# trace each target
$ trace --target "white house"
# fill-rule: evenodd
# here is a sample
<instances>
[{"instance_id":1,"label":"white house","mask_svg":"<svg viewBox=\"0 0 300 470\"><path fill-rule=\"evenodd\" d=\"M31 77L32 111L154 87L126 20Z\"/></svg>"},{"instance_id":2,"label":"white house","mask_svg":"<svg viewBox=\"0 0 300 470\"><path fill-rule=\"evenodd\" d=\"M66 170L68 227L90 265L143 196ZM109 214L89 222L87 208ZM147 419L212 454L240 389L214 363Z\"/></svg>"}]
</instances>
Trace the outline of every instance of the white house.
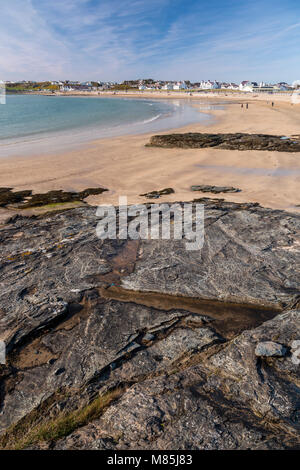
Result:
<instances>
[{"instance_id":1,"label":"white house","mask_svg":"<svg viewBox=\"0 0 300 470\"><path fill-rule=\"evenodd\" d=\"M188 88L185 82L183 81L181 82L177 82L173 87L174 90L184 90L188 89Z\"/></svg>"},{"instance_id":2,"label":"white house","mask_svg":"<svg viewBox=\"0 0 300 470\"><path fill-rule=\"evenodd\" d=\"M247 81L242 81L239 86L239 90L241 91L245 91L252 92L253 90L253 86L251 82L246 80Z\"/></svg>"},{"instance_id":3,"label":"white house","mask_svg":"<svg viewBox=\"0 0 300 470\"><path fill-rule=\"evenodd\" d=\"M200 84L200 88L203 89L218 89L220 88L220 84L218 82L209 80L207 81L201 81Z\"/></svg>"},{"instance_id":4,"label":"white house","mask_svg":"<svg viewBox=\"0 0 300 470\"><path fill-rule=\"evenodd\" d=\"M168 83L166 84L161 88L164 90L173 90L173 85L172 83Z\"/></svg>"},{"instance_id":5,"label":"white house","mask_svg":"<svg viewBox=\"0 0 300 470\"><path fill-rule=\"evenodd\" d=\"M72 86L67 86L64 85L60 86L60 91L63 92L67 92L74 91L74 88L70 87Z\"/></svg>"},{"instance_id":6,"label":"white house","mask_svg":"<svg viewBox=\"0 0 300 470\"><path fill-rule=\"evenodd\" d=\"M239 88L239 86L237 84L233 83L229 83L227 87L226 88L233 90L238 90Z\"/></svg>"},{"instance_id":7,"label":"white house","mask_svg":"<svg viewBox=\"0 0 300 470\"><path fill-rule=\"evenodd\" d=\"M253 92L254 87L258 88L258 84L255 82L246 81L242 81L239 86L239 90L247 92Z\"/></svg>"}]
</instances>

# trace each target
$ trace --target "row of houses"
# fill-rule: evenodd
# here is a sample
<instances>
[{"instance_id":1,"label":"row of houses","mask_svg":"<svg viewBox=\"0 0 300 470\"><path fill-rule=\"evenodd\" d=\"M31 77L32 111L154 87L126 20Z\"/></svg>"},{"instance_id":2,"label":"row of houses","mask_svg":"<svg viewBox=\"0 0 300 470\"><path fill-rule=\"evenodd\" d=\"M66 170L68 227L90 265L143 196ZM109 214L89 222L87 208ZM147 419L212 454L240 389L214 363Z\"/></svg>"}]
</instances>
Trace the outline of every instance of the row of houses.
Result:
<instances>
[{"instance_id":1,"label":"row of houses","mask_svg":"<svg viewBox=\"0 0 300 470\"><path fill-rule=\"evenodd\" d=\"M248 92L271 92L287 91L295 89L293 88L295 87L289 85L285 82L281 82L276 84L267 84L263 82L260 83L247 81L242 81L239 86L239 90L241 91Z\"/></svg>"},{"instance_id":2,"label":"row of houses","mask_svg":"<svg viewBox=\"0 0 300 470\"><path fill-rule=\"evenodd\" d=\"M56 86L61 92L84 91L90 91L105 90L116 87L116 85L120 85L141 90L163 90L170 91L174 90L181 91L196 90L200 91L205 90L234 90L252 93L257 92L271 92L291 91L296 88L300 88L300 80L296 81L291 85L284 82L273 84L269 84L262 82L259 83L246 80L241 82L239 85L232 82L221 82L214 80L201 80L200 82L192 83L189 81L157 81L150 79L145 80L137 80L125 81L120 84L116 82L88 81L83 82L66 80L62 81L58 81L44 82ZM18 84L31 84L34 89L35 82L19 81ZM3 82L7 84L13 84L16 82Z\"/></svg>"},{"instance_id":3,"label":"row of houses","mask_svg":"<svg viewBox=\"0 0 300 470\"><path fill-rule=\"evenodd\" d=\"M239 85L235 83L231 82L222 82L207 80L203 80L198 83L188 83L184 81L174 82L159 82L151 84L139 83L139 90L158 90L158 89L171 91L172 90L219 90L232 90L248 92L273 92L293 90L293 86L288 85L286 82L281 82L277 84L267 84L263 82L260 83L247 81L242 81Z\"/></svg>"},{"instance_id":4,"label":"row of houses","mask_svg":"<svg viewBox=\"0 0 300 470\"><path fill-rule=\"evenodd\" d=\"M53 85L58 85L60 89L61 92L80 91L93 91L109 89L110 88L116 84L115 82L111 82L91 81L82 82L74 81L67 81L63 82L52 82Z\"/></svg>"},{"instance_id":5,"label":"row of houses","mask_svg":"<svg viewBox=\"0 0 300 470\"><path fill-rule=\"evenodd\" d=\"M207 81L202 81L199 83L195 83L191 84L190 82L181 81L175 82L159 82L151 84L147 84L141 83L139 85L139 90L158 90L158 89L171 91L172 90L177 90L200 89L216 89L221 88L221 84L215 81L213 82L209 80Z\"/></svg>"},{"instance_id":6,"label":"row of houses","mask_svg":"<svg viewBox=\"0 0 300 470\"><path fill-rule=\"evenodd\" d=\"M147 83L143 83L143 81L140 81L138 86L139 90L156 90L160 89L165 90L187 90L189 87L185 81L173 82L163 82Z\"/></svg>"}]
</instances>

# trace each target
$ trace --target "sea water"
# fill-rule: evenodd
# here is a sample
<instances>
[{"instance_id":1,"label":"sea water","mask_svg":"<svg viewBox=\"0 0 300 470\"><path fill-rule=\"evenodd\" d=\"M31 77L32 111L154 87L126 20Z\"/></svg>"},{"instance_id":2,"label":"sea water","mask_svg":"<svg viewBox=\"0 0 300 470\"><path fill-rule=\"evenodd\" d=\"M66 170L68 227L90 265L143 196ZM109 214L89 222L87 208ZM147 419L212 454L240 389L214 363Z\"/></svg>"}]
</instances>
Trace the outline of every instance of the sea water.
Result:
<instances>
[{"instance_id":1,"label":"sea water","mask_svg":"<svg viewBox=\"0 0 300 470\"><path fill-rule=\"evenodd\" d=\"M210 119L208 115L199 111L182 100L154 100L113 97L109 98L99 97L67 96L17 95L7 95L6 105L0 105L0 156L18 155L65 150L82 143L100 138L128 134L132 134L176 128L193 122L206 121Z\"/></svg>"}]
</instances>

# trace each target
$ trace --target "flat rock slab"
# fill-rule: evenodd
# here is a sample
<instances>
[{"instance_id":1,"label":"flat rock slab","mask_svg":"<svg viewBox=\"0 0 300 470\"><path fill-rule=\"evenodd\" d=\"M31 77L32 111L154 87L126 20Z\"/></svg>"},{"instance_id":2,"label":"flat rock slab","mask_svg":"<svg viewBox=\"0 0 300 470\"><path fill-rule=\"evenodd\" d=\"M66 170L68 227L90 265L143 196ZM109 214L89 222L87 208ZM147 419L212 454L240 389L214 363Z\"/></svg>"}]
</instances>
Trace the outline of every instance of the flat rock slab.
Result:
<instances>
[{"instance_id":1,"label":"flat rock slab","mask_svg":"<svg viewBox=\"0 0 300 470\"><path fill-rule=\"evenodd\" d=\"M289 352L295 340L300 338L300 310L293 310L282 313L273 319L250 331L245 331L228 344L220 351L211 357L206 366L211 372L208 381L207 389L213 390L220 388L229 390L233 400L251 409L257 416L266 417L275 424L281 423L281 427L287 426L291 434L299 435L300 428L299 415L300 392L299 387L299 366L293 353L288 353L281 357L256 357L256 349L258 344L268 342L278 343Z\"/></svg>"},{"instance_id":2,"label":"flat rock slab","mask_svg":"<svg viewBox=\"0 0 300 470\"><path fill-rule=\"evenodd\" d=\"M243 133L227 134L188 133L183 134L169 134L152 136L148 145L150 147L175 148L206 148L210 147L222 149L235 150L261 150L285 152L300 152L300 140L293 138L285 138L285 136L279 136L263 134L247 134Z\"/></svg>"},{"instance_id":3,"label":"flat rock slab","mask_svg":"<svg viewBox=\"0 0 300 470\"><path fill-rule=\"evenodd\" d=\"M130 387L116 403L111 406L101 418L78 430L56 444L55 449L157 449L161 450L188 449L264 449L296 448L299 443L299 423L298 414L299 396L297 369L291 357L272 359L272 362L259 363L254 353L255 342L260 339L277 336L286 345L290 344L293 337L299 335L299 311L290 311L249 332L245 332L220 350L203 357L196 365L188 367L169 376L163 375L145 380ZM265 426L269 419L271 426Z\"/></svg>"},{"instance_id":4,"label":"flat rock slab","mask_svg":"<svg viewBox=\"0 0 300 470\"><path fill-rule=\"evenodd\" d=\"M42 217L15 217L0 229L0 338L7 345L7 363L0 366L0 395L1 399L0 430L2 434L11 426L22 423L18 430L32 427L85 407L96 398L120 387L119 399L103 410L102 416L50 446L60 448L156 448L160 449L203 448L289 448L294 447L298 423L297 406L297 361L293 359L293 349L299 339L299 311L295 308L299 297L299 215L252 206L206 199L205 203L205 242L201 251L186 251L186 240L98 240L96 208L84 207ZM233 313L227 329L240 322L240 315L229 302L250 304L255 326L234 334L230 341L222 333L222 311L216 323L212 310L194 311L192 299L203 299L225 304ZM288 351L284 357L256 357L256 344L269 341L279 343ZM272 321L258 315L259 307L271 306ZM114 288L117 294L137 293L137 297L119 299L109 297ZM149 305L143 305L142 293L150 293ZM160 295L152 306L154 292ZM12 434L11 441L15 446L18 439ZM276 316L277 309L285 312ZM38 448L39 441L30 446ZM176 295L180 301L172 303Z\"/></svg>"},{"instance_id":5,"label":"flat rock slab","mask_svg":"<svg viewBox=\"0 0 300 470\"><path fill-rule=\"evenodd\" d=\"M133 380L143 374L167 369L181 356L219 341L219 336L198 320L198 328L194 330L186 326L183 321L190 313L181 311L166 312L129 303L125 304L114 301L104 301L94 291L87 300L89 307L88 313L83 309L64 319L60 323L29 341L10 355L9 363L15 370L14 378L16 382L14 387L2 399L2 406L0 418L0 432L23 417L58 390L65 387L79 388L97 376L97 382L105 384L111 383L119 377L120 381ZM144 339L150 329L153 333L151 342L144 343Z\"/></svg>"},{"instance_id":6,"label":"flat rock slab","mask_svg":"<svg viewBox=\"0 0 300 470\"><path fill-rule=\"evenodd\" d=\"M190 251L186 250L186 240L141 241L141 256L137 259L134 272L122 278L122 287L128 290L143 292L155 292L177 296L205 299L218 299L223 301L274 307L279 308L286 307L299 296L300 274L300 216L281 211L275 211L255 206L221 202L202 198L200 201L204 203L205 211L204 244L201 250Z\"/></svg>"},{"instance_id":7,"label":"flat rock slab","mask_svg":"<svg viewBox=\"0 0 300 470\"><path fill-rule=\"evenodd\" d=\"M6 209L1 207L0 210L0 225L3 225L7 223L10 219L16 215L16 214L14 211Z\"/></svg>"},{"instance_id":8,"label":"flat rock slab","mask_svg":"<svg viewBox=\"0 0 300 470\"><path fill-rule=\"evenodd\" d=\"M231 187L222 186L204 185L195 185L191 186L191 188L192 191L208 192L217 194L222 193L233 193L240 192L241 190L237 188Z\"/></svg>"},{"instance_id":9,"label":"flat rock slab","mask_svg":"<svg viewBox=\"0 0 300 470\"><path fill-rule=\"evenodd\" d=\"M230 404L220 400L219 407L205 396L201 396L201 377L195 370L190 369L184 373L174 375L170 377L164 376L135 385L126 392L123 397L106 412L103 417L78 430L65 439L58 441L54 447L55 450L102 450L106 449L115 450L223 450L246 449L279 449L285 447L284 433L280 433L276 436L261 426L259 420L251 419L248 422L238 410L230 409Z\"/></svg>"}]
</instances>

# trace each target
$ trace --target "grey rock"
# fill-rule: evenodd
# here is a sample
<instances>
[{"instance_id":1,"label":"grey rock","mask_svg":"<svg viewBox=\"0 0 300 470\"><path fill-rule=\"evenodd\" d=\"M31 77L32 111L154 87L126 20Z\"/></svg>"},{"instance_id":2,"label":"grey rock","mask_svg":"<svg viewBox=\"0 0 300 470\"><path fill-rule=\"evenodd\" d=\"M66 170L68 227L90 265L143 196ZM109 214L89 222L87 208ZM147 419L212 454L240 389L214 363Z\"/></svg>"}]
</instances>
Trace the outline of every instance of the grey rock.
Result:
<instances>
[{"instance_id":1,"label":"grey rock","mask_svg":"<svg viewBox=\"0 0 300 470\"><path fill-rule=\"evenodd\" d=\"M7 345L7 363L0 366L0 433L4 433L18 423L23 430L27 423L40 425L92 403L95 398L119 390L118 398L105 407L96 419L55 443L31 443L29 448L154 449L238 449L293 448L298 445L299 413L298 365L289 353L281 358L255 356L255 348L258 343L271 341L290 347L299 336L299 215L275 211L248 204L237 204L205 199L205 245L201 251L187 252L184 240L99 240L96 236L96 208L85 207L43 217L28 218L19 216L0 228L0 337Z\"/></svg>"},{"instance_id":2,"label":"grey rock","mask_svg":"<svg viewBox=\"0 0 300 470\"><path fill-rule=\"evenodd\" d=\"M201 250L187 251L185 240L141 241L142 254L137 260L134 272L122 278L122 286L130 291L152 292L205 299L218 299L224 302L232 302L244 304L251 304L280 309L289 305L299 295L300 275L299 271L300 259L300 219L299 215L257 207L249 207L242 204L226 203L204 199L205 217L204 245Z\"/></svg>"},{"instance_id":3,"label":"grey rock","mask_svg":"<svg viewBox=\"0 0 300 470\"><path fill-rule=\"evenodd\" d=\"M270 341L264 341L266 342L261 342L256 345L255 352L256 356L268 357L273 356L281 357L285 356L287 351L285 347L283 345Z\"/></svg>"},{"instance_id":4,"label":"grey rock","mask_svg":"<svg viewBox=\"0 0 300 470\"><path fill-rule=\"evenodd\" d=\"M125 449L179 450L202 449L210 450L214 449L276 449L285 447L285 440L284 433L279 431L276 436L262 425L261 420L252 415L247 416L239 406L233 406L220 393L217 400L203 393L203 379L196 368L191 368L181 373L151 379L135 385L128 389L118 402L112 405L100 419L75 432L55 445L55 449L104 449L105 443L109 443L107 448L116 450Z\"/></svg>"},{"instance_id":5,"label":"grey rock","mask_svg":"<svg viewBox=\"0 0 300 470\"><path fill-rule=\"evenodd\" d=\"M230 342L221 350L211 357L210 361L206 363L206 367L211 371L206 389L212 390L220 387L229 391L231 399L252 410L257 415L274 423L291 434L298 433L300 429L299 416L299 404L300 394L298 378L299 365L295 364L291 355L287 355L279 359L275 357L260 358L255 355L255 348L258 343L271 339L281 344L288 344L295 338L299 338L300 332L300 310L290 310L281 314L250 331L245 331Z\"/></svg>"},{"instance_id":6,"label":"grey rock","mask_svg":"<svg viewBox=\"0 0 300 470\"><path fill-rule=\"evenodd\" d=\"M144 341L152 341L155 337L156 336L150 333L146 333L144 337L143 338Z\"/></svg>"}]
</instances>

